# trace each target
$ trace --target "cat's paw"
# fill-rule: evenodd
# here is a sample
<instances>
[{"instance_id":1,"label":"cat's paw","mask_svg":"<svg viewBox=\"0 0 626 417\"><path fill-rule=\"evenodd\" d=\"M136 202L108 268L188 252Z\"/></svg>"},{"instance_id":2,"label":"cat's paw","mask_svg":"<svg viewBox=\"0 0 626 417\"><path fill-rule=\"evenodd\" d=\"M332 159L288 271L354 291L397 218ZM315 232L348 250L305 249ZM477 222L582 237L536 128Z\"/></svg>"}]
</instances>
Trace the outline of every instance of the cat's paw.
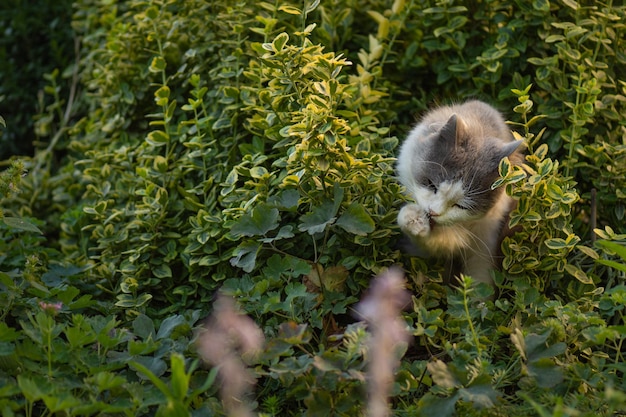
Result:
<instances>
[{"instance_id":1,"label":"cat's paw","mask_svg":"<svg viewBox=\"0 0 626 417\"><path fill-rule=\"evenodd\" d=\"M398 224L403 232L404 232L410 236L419 237L426 237L430 232L430 222L427 213L418 206L414 204L408 204L402 207L398 215Z\"/></svg>"}]
</instances>

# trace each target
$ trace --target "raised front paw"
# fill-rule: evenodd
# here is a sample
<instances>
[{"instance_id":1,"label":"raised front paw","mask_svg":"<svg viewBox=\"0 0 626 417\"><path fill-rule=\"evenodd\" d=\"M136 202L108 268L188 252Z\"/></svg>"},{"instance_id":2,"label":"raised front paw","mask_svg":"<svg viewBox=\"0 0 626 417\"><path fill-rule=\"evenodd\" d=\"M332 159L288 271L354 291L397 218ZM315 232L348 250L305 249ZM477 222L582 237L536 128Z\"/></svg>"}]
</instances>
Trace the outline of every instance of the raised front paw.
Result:
<instances>
[{"instance_id":1,"label":"raised front paw","mask_svg":"<svg viewBox=\"0 0 626 417\"><path fill-rule=\"evenodd\" d=\"M398 215L398 224L403 232L410 236L419 237L426 237L430 232L430 224L428 214L418 206L414 204L408 204L402 207Z\"/></svg>"}]
</instances>

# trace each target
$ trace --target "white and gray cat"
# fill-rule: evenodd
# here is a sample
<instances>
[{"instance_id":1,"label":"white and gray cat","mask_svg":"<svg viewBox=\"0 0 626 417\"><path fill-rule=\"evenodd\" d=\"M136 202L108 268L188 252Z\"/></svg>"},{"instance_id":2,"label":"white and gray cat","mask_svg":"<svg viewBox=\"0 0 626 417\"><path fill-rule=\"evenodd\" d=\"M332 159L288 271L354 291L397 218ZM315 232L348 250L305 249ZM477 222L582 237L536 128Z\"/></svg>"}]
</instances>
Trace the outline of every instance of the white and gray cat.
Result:
<instances>
[{"instance_id":1,"label":"white and gray cat","mask_svg":"<svg viewBox=\"0 0 626 417\"><path fill-rule=\"evenodd\" d=\"M397 166L398 176L412 202L402 207L398 216L398 223L401 229L412 241L417 248L428 255L447 259L452 266L450 274L461 272L480 282L492 283L491 272L494 266L494 258L499 251L501 235L510 211L513 207L513 201L501 188L493 190L491 186L498 177L498 164L505 157L509 157L512 163L519 164L523 157L520 148L521 141L515 141L499 112L484 102L473 100L462 104L439 107L427 113L418 125L414 127L401 147Z\"/></svg>"}]
</instances>

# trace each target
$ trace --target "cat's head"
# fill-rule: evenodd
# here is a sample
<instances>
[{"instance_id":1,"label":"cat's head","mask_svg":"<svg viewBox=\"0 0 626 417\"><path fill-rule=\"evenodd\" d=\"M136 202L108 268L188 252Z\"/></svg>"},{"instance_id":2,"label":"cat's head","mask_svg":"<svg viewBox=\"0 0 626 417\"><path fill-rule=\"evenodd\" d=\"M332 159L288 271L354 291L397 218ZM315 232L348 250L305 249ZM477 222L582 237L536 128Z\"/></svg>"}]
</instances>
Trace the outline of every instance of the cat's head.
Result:
<instances>
[{"instance_id":1,"label":"cat's head","mask_svg":"<svg viewBox=\"0 0 626 417\"><path fill-rule=\"evenodd\" d=\"M496 203L501 190L492 190L491 186L498 177L499 162L505 157L519 158L521 154L517 150L522 141L513 141L508 130L505 138L491 137L489 130L477 125L473 126L465 123L456 115L452 115L445 123L436 123L418 128L424 130L416 133L424 137L406 150L407 155L402 155L399 172L402 181L415 201L430 217L434 223L445 225L482 218Z\"/></svg>"}]
</instances>

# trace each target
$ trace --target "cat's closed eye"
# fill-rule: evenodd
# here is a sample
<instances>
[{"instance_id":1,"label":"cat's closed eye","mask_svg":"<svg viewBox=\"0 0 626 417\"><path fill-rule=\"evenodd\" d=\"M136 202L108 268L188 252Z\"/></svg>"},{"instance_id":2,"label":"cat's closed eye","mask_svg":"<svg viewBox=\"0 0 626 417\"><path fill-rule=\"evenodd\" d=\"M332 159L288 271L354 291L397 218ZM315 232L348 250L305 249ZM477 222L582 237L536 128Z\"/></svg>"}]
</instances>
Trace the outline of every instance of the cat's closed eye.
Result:
<instances>
[{"instance_id":1,"label":"cat's closed eye","mask_svg":"<svg viewBox=\"0 0 626 417\"><path fill-rule=\"evenodd\" d=\"M424 180L423 185L433 192L436 193L438 190L437 186L433 183L431 179L428 178Z\"/></svg>"}]
</instances>

